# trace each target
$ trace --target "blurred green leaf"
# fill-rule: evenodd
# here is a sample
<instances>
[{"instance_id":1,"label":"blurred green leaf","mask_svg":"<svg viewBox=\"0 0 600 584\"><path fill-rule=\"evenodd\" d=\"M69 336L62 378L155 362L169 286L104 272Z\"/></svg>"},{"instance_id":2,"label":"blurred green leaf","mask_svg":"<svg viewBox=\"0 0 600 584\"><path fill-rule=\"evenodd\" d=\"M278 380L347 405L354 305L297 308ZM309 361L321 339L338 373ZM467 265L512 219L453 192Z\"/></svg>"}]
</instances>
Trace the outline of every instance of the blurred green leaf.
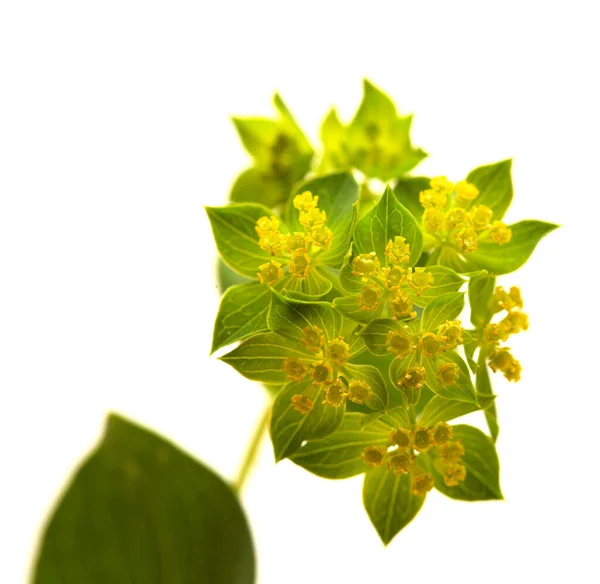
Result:
<instances>
[{"instance_id":1,"label":"blurred green leaf","mask_svg":"<svg viewBox=\"0 0 600 584\"><path fill-rule=\"evenodd\" d=\"M434 332L438 326L448 321L455 320L460 314L464 307L464 293L449 293L438 296L425 307L422 317L422 330L427 331Z\"/></svg>"},{"instance_id":2,"label":"blurred green leaf","mask_svg":"<svg viewBox=\"0 0 600 584\"><path fill-rule=\"evenodd\" d=\"M479 329L489 322L493 316L488 305L494 292L496 279L492 276L480 276L475 278L470 279L468 287L468 294L471 311L471 321L474 326Z\"/></svg>"},{"instance_id":3,"label":"blurred green leaf","mask_svg":"<svg viewBox=\"0 0 600 584\"><path fill-rule=\"evenodd\" d=\"M499 220L503 217L511 202L513 197L513 188L511 174L512 160L505 160L497 163L479 167L470 172L466 180L470 183L474 184L478 189L480 194L469 206L484 205L493 210L493 220Z\"/></svg>"},{"instance_id":4,"label":"blurred green leaf","mask_svg":"<svg viewBox=\"0 0 600 584\"><path fill-rule=\"evenodd\" d=\"M430 178L424 177L406 177L398 180L394 188L394 192L399 202L409 210L418 221L423 215L424 208L420 202L419 197L420 193L425 190L430 188Z\"/></svg>"},{"instance_id":5,"label":"blurred green leaf","mask_svg":"<svg viewBox=\"0 0 600 584\"><path fill-rule=\"evenodd\" d=\"M250 532L240 504L229 486L209 469L157 435L113 414L108 419L103 441L78 470L54 511L43 535L33 579L34 584L153 584L175 583L188 584L253 584L255 576L255 561Z\"/></svg>"}]
</instances>

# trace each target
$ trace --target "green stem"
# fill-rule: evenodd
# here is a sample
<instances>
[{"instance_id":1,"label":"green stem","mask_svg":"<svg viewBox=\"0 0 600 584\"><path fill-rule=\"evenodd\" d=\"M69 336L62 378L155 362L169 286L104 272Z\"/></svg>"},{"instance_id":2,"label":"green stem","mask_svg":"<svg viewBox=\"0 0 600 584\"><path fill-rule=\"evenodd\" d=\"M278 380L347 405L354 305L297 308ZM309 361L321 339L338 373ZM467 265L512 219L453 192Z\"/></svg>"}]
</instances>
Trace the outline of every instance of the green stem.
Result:
<instances>
[{"instance_id":1,"label":"green stem","mask_svg":"<svg viewBox=\"0 0 600 584\"><path fill-rule=\"evenodd\" d=\"M237 478L234 482L233 487L235 491L239 494L243 487L248 476L249 472L255 461L257 456L259 446L262 439L267 428L270 414L270 404L261 417L255 431L251 442L247 450L238 474Z\"/></svg>"}]
</instances>

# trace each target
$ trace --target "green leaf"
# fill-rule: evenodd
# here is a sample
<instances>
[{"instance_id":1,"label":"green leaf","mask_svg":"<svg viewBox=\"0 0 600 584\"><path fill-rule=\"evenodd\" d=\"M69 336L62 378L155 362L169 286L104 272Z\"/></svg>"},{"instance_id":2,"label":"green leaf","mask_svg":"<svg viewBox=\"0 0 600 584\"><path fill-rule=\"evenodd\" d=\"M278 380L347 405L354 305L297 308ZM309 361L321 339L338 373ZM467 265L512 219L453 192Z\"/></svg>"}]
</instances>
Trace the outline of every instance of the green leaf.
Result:
<instances>
[{"instance_id":1,"label":"green leaf","mask_svg":"<svg viewBox=\"0 0 600 584\"><path fill-rule=\"evenodd\" d=\"M474 358L474 354L477 349L479 345L478 337L475 330L464 330L463 335L464 341L463 348L465 353L466 359L470 369L473 373L477 373L478 366Z\"/></svg>"},{"instance_id":2,"label":"green leaf","mask_svg":"<svg viewBox=\"0 0 600 584\"><path fill-rule=\"evenodd\" d=\"M493 443L490 438L474 427L463 425L455 425L453 429L452 440L460 440L465 450L462 462L468 471L465 480L455 487L446 486L443 479L443 463L436 453L436 449L431 450L423 455L419 456L419 461L426 463L435 480L435 487L441 492L451 498L466 501L493 500L503 499L499 483L499 463L497 453Z\"/></svg>"},{"instance_id":3,"label":"green leaf","mask_svg":"<svg viewBox=\"0 0 600 584\"><path fill-rule=\"evenodd\" d=\"M268 325L271 330L298 342L301 336L302 330L310 326L317 326L323 331L327 339L333 339L343 334L343 317L327 303L321 302L308 302L286 298L273 291L270 308L267 318Z\"/></svg>"},{"instance_id":4,"label":"green leaf","mask_svg":"<svg viewBox=\"0 0 600 584\"><path fill-rule=\"evenodd\" d=\"M419 426L430 427L441 421L448 421L475 411L480 409L476 404L463 401L450 400L434 395L427 403L424 407L419 418Z\"/></svg>"},{"instance_id":5,"label":"green leaf","mask_svg":"<svg viewBox=\"0 0 600 584\"><path fill-rule=\"evenodd\" d=\"M312 440L325 437L334 432L341 424L344 414L344 406L334 407L323 404L323 397L324 387L313 385L312 380L306 380L300 383L292 382L283 387L276 397L273 405L270 430L276 461L288 457L298 450L305 440ZM305 395L313 402L314 406L310 412L306 414L299 413L291 404L292 397L298 394Z\"/></svg>"},{"instance_id":6,"label":"green leaf","mask_svg":"<svg viewBox=\"0 0 600 584\"><path fill-rule=\"evenodd\" d=\"M383 303L373 311L369 311L361 310L358 301L358 294L335 298L333 302L333 306L346 317L358 323L367 323L378 317L381 313L384 307Z\"/></svg>"},{"instance_id":7,"label":"green leaf","mask_svg":"<svg viewBox=\"0 0 600 584\"><path fill-rule=\"evenodd\" d=\"M345 169L349 168L348 159L344 151L344 145L343 143L346 131L337 114L335 108L332 108L326 117L321 127L321 138L324 148L323 157L319 171L325 172L336 169Z\"/></svg>"},{"instance_id":8,"label":"green leaf","mask_svg":"<svg viewBox=\"0 0 600 584\"><path fill-rule=\"evenodd\" d=\"M513 197L513 188L511 174L512 160L505 160L497 163L479 167L470 172L466 180L470 183L474 184L478 189L480 194L469 206L469 208L475 205L484 205L490 208L493 212L493 220L499 220L503 217L511 202Z\"/></svg>"},{"instance_id":9,"label":"green leaf","mask_svg":"<svg viewBox=\"0 0 600 584\"><path fill-rule=\"evenodd\" d=\"M397 427L406 428L410 428L412 425L407 409L403 406L397 406L382 414L379 418L380 422L388 426L388 431Z\"/></svg>"},{"instance_id":10,"label":"green leaf","mask_svg":"<svg viewBox=\"0 0 600 584\"><path fill-rule=\"evenodd\" d=\"M349 381L358 380L363 380L370 386L372 393L371 398L365 402L366 406L374 410L385 410L388 405L388 392L385 380L379 370L375 366L364 364L357 364L347 363L344 368L344 372L350 377Z\"/></svg>"},{"instance_id":11,"label":"green leaf","mask_svg":"<svg viewBox=\"0 0 600 584\"><path fill-rule=\"evenodd\" d=\"M419 296L414 289L410 288L407 289L409 297L414 304L421 307L425 307L433 300L442 295L453 292L457 292L466 281L452 269L442 266L427 267L427 271L433 275L434 279L431 287L427 289Z\"/></svg>"},{"instance_id":12,"label":"green leaf","mask_svg":"<svg viewBox=\"0 0 600 584\"><path fill-rule=\"evenodd\" d=\"M218 291L222 294L230 287L239 284L243 284L252 281L234 271L219 257L217 261L217 283Z\"/></svg>"},{"instance_id":13,"label":"green leaf","mask_svg":"<svg viewBox=\"0 0 600 584\"><path fill-rule=\"evenodd\" d=\"M337 430L325 438L315 441L310 441L303 445L291 458L293 462L320 477L331 479L345 479L362 473L370 469L362 460L361 456L365 448L372 446L378 446L387 447L390 428L381 422L375 421L367 427L363 427L362 420L367 416L359 413L350 412L346 413L340 426Z\"/></svg>"},{"instance_id":14,"label":"green leaf","mask_svg":"<svg viewBox=\"0 0 600 584\"><path fill-rule=\"evenodd\" d=\"M233 203L260 203L270 208L275 207L283 202L288 198L290 190L290 185L285 181L275 178L255 167L252 167L239 174L234 183L230 194L230 198Z\"/></svg>"},{"instance_id":15,"label":"green leaf","mask_svg":"<svg viewBox=\"0 0 600 584\"><path fill-rule=\"evenodd\" d=\"M398 389L409 405L416 405L419 401L421 390L416 388L407 388L401 385L401 381L408 368L416 364L416 353L409 353L408 355L402 358L395 358L390 362L389 369L389 376L394 387L394 388Z\"/></svg>"},{"instance_id":16,"label":"green leaf","mask_svg":"<svg viewBox=\"0 0 600 584\"><path fill-rule=\"evenodd\" d=\"M289 273L276 288L284 295L293 299L309 301L316 300L329 293L332 288L332 282L330 278L326 276L324 266L314 266L305 278L297 278Z\"/></svg>"},{"instance_id":17,"label":"green leaf","mask_svg":"<svg viewBox=\"0 0 600 584\"><path fill-rule=\"evenodd\" d=\"M448 293L437 297L427 305L423 311L422 320L422 331L435 331L438 326L449 320L455 320L460 314L464 307L464 293Z\"/></svg>"},{"instance_id":18,"label":"green leaf","mask_svg":"<svg viewBox=\"0 0 600 584\"><path fill-rule=\"evenodd\" d=\"M388 355L388 345L386 341L389 332L399 330L403 327L395 320L390 318L384 319L376 319L369 323L360 333L361 338L363 339L367 348L372 354L380 356Z\"/></svg>"},{"instance_id":19,"label":"green leaf","mask_svg":"<svg viewBox=\"0 0 600 584\"><path fill-rule=\"evenodd\" d=\"M247 118L243 119L234 117L232 120L237 130L241 140L244 146L250 155L256 158L262 156L267 145L274 142L276 138L278 130L276 121L258 118Z\"/></svg>"},{"instance_id":20,"label":"green leaf","mask_svg":"<svg viewBox=\"0 0 600 584\"><path fill-rule=\"evenodd\" d=\"M243 339L255 333L268 330L267 321L267 314L269 309L271 292L268 286L256 282L249 282L229 287L222 297L214 326L212 347L211 352L232 343Z\"/></svg>"},{"instance_id":21,"label":"green leaf","mask_svg":"<svg viewBox=\"0 0 600 584\"><path fill-rule=\"evenodd\" d=\"M194 582L200 584L253 584L255 576L255 560L249 527L236 497L229 486L210 470L163 438L112 413L108 419L104 438L98 447L76 472L45 530L37 560L33 582L37 584L129 584L133 582L153 584Z\"/></svg>"},{"instance_id":22,"label":"green leaf","mask_svg":"<svg viewBox=\"0 0 600 584\"><path fill-rule=\"evenodd\" d=\"M477 405L477 399L475 389L471 380L470 372L467 365L457 352L453 351L449 351L438 355L434 358L424 358L423 361L427 374L427 385L436 394L444 398L452 400L467 402ZM458 366L459 372L459 377L453 385L448 387L440 383L437 377L437 372L441 366L447 363L452 363Z\"/></svg>"},{"instance_id":23,"label":"green leaf","mask_svg":"<svg viewBox=\"0 0 600 584\"><path fill-rule=\"evenodd\" d=\"M257 220L264 216L270 216L274 214L266 207L261 205L249 204L232 204L225 207L207 207L206 211L210 220L216 244L220 254L227 265L237 272L252 279L256 279L260 265L268 262L273 258L268 252L260 248L258 244L258 238L255 228Z\"/></svg>"},{"instance_id":24,"label":"green leaf","mask_svg":"<svg viewBox=\"0 0 600 584\"><path fill-rule=\"evenodd\" d=\"M420 204L419 196L422 191L430 188L430 178L424 177L408 177L399 179L394 189L394 192L399 202L409 210L418 221L421 217L425 208Z\"/></svg>"},{"instance_id":25,"label":"green leaf","mask_svg":"<svg viewBox=\"0 0 600 584\"><path fill-rule=\"evenodd\" d=\"M410 266L415 265L420 256L422 248L422 236L420 228L411 213L402 205L398 201L392 190L388 186L378 204L359 220L354 230L354 254L368 253L375 251L382 265L387 265L388 258L385 254L385 248L388 242L398 236L404 237L411 247L411 253L409 261Z\"/></svg>"},{"instance_id":26,"label":"green leaf","mask_svg":"<svg viewBox=\"0 0 600 584\"><path fill-rule=\"evenodd\" d=\"M384 464L366 473L363 489L363 503L373 525L376 529L383 543L387 545L399 531L403 529L417 514L423 505L425 497L414 495L411 491L410 474L395 474L388 470Z\"/></svg>"},{"instance_id":27,"label":"green leaf","mask_svg":"<svg viewBox=\"0 0 600 584\"><path fill-rule=\"evenodd\" d=\"M281 117L280 123L288 135L294 136L299 148L302 152L308 152L313 153L313 148L300 127L295 120L290 111L279 94L275 93L273 101L275 106Z\"/></svg>"},{"instance_id":28,"label":"green leaf","mask_svg":"<svg viewBox=\"0 0 600 584\"><path fill-rule=\"evenodd\" d=\"M527 261L542 238L557 228L558 225L535 220L525 220L509 226L512 231L512 238L507 244L500 245L493 241L481 242L477 250L465 256L468 261L467 265L468 269L487 269L491 274L500 275L509 273L518 269Z\"/></svg>"},{"instance_id":29,"label":"green leaf","mask_svg":"<svg viewBox=\"0 0 600 584\"><path fill-rule=\"evenodd\" d=\"M314 360L314 356L309 353L298 341L293 341L273 332L259 333L241 342L240 345L220 359L230 365L246 378L268 384L283 384L286 380L286 375L283 370L283 365L286 358L294 358L306 361Z\"/></svg>"},{"instance_id":30,"label":"green leaf","mask_svg":"<svg viewBox=\"0 0 600 584\"><path fill-rule=\"evenodd\" d=\"M471 321L474 326L479 329L489 322L493 316L489 308L489 304L494 292L496 279L492 276L481 276L476 278L472 278L469 282L468 289L468 294L471 311Z\"/></svg>"},{"instance_id":31,"label":"green leaf","mask_svg":"<svg viewBox=\"0 0 600 584\"><path fill-rule=\"evenodd\" d=\"M493 396L493 392L486 360L486 354L482 351L479 358L478 369L476 375L476 388L479 394L483 396ZM496 442L499 432L499 428L496 405L493 401L485 410L484 412L487 424L493 441Z\"/></svg>"}]
</instances>

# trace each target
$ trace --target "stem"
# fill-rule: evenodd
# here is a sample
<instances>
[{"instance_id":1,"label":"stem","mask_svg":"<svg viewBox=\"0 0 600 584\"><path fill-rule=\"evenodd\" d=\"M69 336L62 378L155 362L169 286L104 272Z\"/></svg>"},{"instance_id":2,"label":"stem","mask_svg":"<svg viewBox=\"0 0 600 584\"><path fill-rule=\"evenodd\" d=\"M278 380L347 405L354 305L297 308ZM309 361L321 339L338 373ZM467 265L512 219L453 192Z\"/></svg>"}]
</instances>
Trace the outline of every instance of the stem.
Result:
<instances>
[{"instance_id":1,"label":"stem","mask_svg":"<svg viewBox=\"0 0 600 584\"><path fill-rule=\"evenodd\" d=\"M266 409L261 417L253 435L252 440L247 450L237 477L233 485L234 490L239 494L241 491L248 476L249 472L255 461L258 452L258 448L266 430L268 425L270 410L270 405Z\"/></svg>"}]
</instances>

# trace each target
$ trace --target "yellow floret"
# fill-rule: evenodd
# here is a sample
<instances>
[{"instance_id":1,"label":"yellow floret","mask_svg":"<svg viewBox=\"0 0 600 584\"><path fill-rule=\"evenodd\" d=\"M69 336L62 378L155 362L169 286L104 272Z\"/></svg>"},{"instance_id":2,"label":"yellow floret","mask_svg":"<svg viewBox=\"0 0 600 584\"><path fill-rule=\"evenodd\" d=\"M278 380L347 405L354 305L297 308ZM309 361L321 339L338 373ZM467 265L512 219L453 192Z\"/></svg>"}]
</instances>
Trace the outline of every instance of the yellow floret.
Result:
<instances>
[{"instance_id":1,"label":"yellow floret","mask_svg":"<svg viewBox=\"0 0 600 584\"><path fill-rule=\"evenodd\" d=\"M400 449L406 449L410 446L411 438L411 431L407 429L403 428L395 428L389 435L389 441L392 446L396 446Z\"/></svg>"},{"instance_id":2,"label":"yellow floret","mask_svg":"<svg viewBox=\"0 0 600 584\"><path fill-rule=\"evenodd\" d=\"M422 206L426 208L435 208L440 210L445 208L447 204L448 198L447 192L443 191L439 191L434 189L429 189L422 191L419 195L419 200Z\"/></svg>"},{"instance_id":3,"label":"yellow floret","mask_svg":"<svg viewBox=\"0 0 600 584\"><path fill-rule=\"evenodd\" d=\"M387 467L395 474L405 474L409 472L414 465L416 457L412 454L401 450L390 453L387 463Z\"/></svg>"},{"instance_id":4,"label":"yellow floret","mask_svg":"<svg viewBox=\"0 0 600 584\"><path fill-rule=\"evenodd\" d=\"M463 336L464 330L461 325L461 321L447 321L438 327L438 334L441 338L447 350L455 349L459 345L463 343Z\"/></svg>"},{"instance_id":5,"label":"yellow floret","mask_svg":"<svg viewBox=\"0 0 600 584\"><path fill-rule=\"evenodd\" d=\"M387 352L390 352L398 358L403 358L411 352L415 350L416 346L412 336L404 330L398 331L393 330L388 332L386 338Z\"/></svg>"},{"instance_id":6,"label":"yellow floret","mask_svg":"<svg viewBox=\"0 0 600 584\"><path fill-rule=\"evenodd\" d=\"M441 446L447 443L451 439L452 435L452 427L445 422L441 421L435 425L432 432L434 441L436 446Z\"/></svg>"},{"instance_id":7,"label":"yellow floret","mask_svg":"<svg viewBox=\"0 0 600 584\"><path fill-rule=\"evenodd\" d=\"M458 380L460 375L460 371L458 366L454 363L443 363L437 372L437 378L441 384L445 387L450 387L454 385Z\"/></svg>"},{"instance_id":8,"label":"yellow floret","mask_svg":"<svg viewBox=\"0 0 600 584\"><path fill-rule=\"evenodd\" d=\"M361 456L363 462L368 465L374 467L380 466L383 461L387 451L386 448L379 446L370 446L365 448Z\"/></svg>"},{"instance_id":9,"label":"yellow floret","mask_svg":"<svg viewBox=\"0 0 600 584\"><path fill-rule=\"evenodd\" d=\"M275 261L272 261L265 264L262 264L259 268L260 270L257 274L259 282L268 286L272 286L276 283L283 277L284 273L280 263Z\"/></svg>"},{"instance_id":10,"label":"yellow floret","mask_svg":"<svg viewBox=\"0 0 600 584\"><path fill-rule=\"evenodd\" d=\"M291 397L291 405L298 413L303 414L307 414L314 408L314 404L309 398L301 394L297 394Z\"/></svg>"},{"instance_id":11,"label":"yellow floret","mask_svg":"<svg viewBox=\"0 0 600 584\"><path fill-rule=\"evenodd\" d=\"M361 254L354 258L352 262L352 276L360 276L364 282L368 281L370 276L376 275L380 268L380 264L375 252L371 252L367 254Z\"/></svg>"},{"instance_id":12,"label":"yellow floret","mask_svg":"<svg viewBox=\"0 0 600 584\"><path fill-rule=\"evenodd\" d=\"M305 364L301 361L297 359L293 358L285 358L283 366L283 370L286 374L286 379L293 381L301 381L307 375L308 369Z\"/></svg>"},{"instance_id":13,"label":"yellow floret","mask_svg":"<svg viewBox=\"0 0 600 584\"><path fill-rule=\"evenodd\" d=\"M440 456L444 464L450 465L455 464L460 462L465 452L464 446L458 441L454 441L452 442L448 442L440 446L439 449Z\"/></svg>"},{"instance_id":14,"label":"yellow floret","mask_svg":"<svg viewBox=\"0 0 600 584\"><path fill-rule=\"evenodd\" d=\"M290 260L289 267L289 273L293 276L297 278L303 278L307 276L310 270L311 263L311 259L309 255L302 249L297 249L293 254Z\"/></svg>"},{"instance_id":15,"label":"yellow floret","mask_svg":"<svg viewBox=\"0 0 600 584\"><path fill-rule=\"evenodd\" d=\"M434 282L434 278L433 274L422 267L418 267L413 270L409 269L407 276L407 283L417 291L417 295L421 296L423 292L430 288Z\"/></svg>"},{"instance_id":16,"label":"yellow floret","mask_svg":"<svg viewBox=\"0 0 600 584\"><path fill-rule=\"evenodd\" d=\"M466 181L460 181L455 185L454 189L456 196L457 203L464 203L472 201L477 198L479 194L479 190L472 184Z\"/></svg>"},{"instance_id":17,"label":"yellow floret","mask_svg":"<svg viewBox=\"0 0 600 584\"><path fill-rule=\"evenodd\" d=\"M318 206L318 196L313 196L311 192L307 191L295 196L293 202L294 207L300 211L304 211L305 212L315 208Z\"/></svg>"},{"instance_id":18,"label":"yellow floret","mask_svg":"<svg viewBox=\"0 0 600 584\"><path fill-rule=\"evenodd\" d=\"M331 340L328 344L326 350L326 354L327 358L333 361L339 365L344 365L347 360L350 356L350 349L349 345L345 342L343 337L341 336L336 339Z\"/></svg>"},{"instance_id":19,"label":"yellow floret","mask_svg":"<svg viewBox=\"0 0 600 584\"><path fill-rule=\"evenodd\" d=\"M454 236L455 240L457 244L459 250L467 253L477 251L479 243L478 242L477 233L474 228L470 227L462 227Z\"/></svg>"},{"instance_id":20,"label":"yellow floret","mask_svg":"<svg viewBox=\"0 0 600 584\"><path fill-rule=\"evenodd\" d=\"M358 404L362 404L370 399L372 392L370 386L365 382L361 380L350 381L348 388L348 399L353 402Z\"/></svg>"},{"instance_id":21,"label":"yellow floret","mask_svg":"<svg viewBox=\"0 0 600 584\"><path fill-rule=\"evenodd\" d=\"M465 480L467 472L465 466L461 464L454 464L445 468L443 476L445 484L450 487L454 486L458 486L461 482Z\"/></svg>"},{"instance_id":22,"label":"yellow floret","mask_svg":"<svg viewBox=\"0 0 600 584\"><path fill-rule=\"evenodd\" d=\"M512 237L512 230L506 225L500 221L494 221L491 226L490 231L490 235L493 240L500 245L504 245L510 241Z\"/></svg>"},{"instance_id":23,"label":"yellow floret","mask_svg":"<svg viewBox=\"0 0 600 584\"><path fill-rule=\"evenodd\" d=\"M413 309L413 304L408 295L401 290L395 290L389 300L388 305L392 313L395 318L416 318L417 314Z\"/></svg>"},{"instance_id":24,"label":"yellow floret","mask_svg":"<svg viewBox=\"0 0 600 584\"><path fill-rule=\"evenodd\" d=\"M332 380L333 373L333 369L330 364L325 361L317 361L311 365L310 375L315 385L324 385L330 383Z\"/></svg>"},{"instance_id":25,"label":"yellow floret","mask_svg":"<svg viewBox=\"0 0 600 584\"><path fill-rule=\"evenodd\" d=\"M484 205L476 205L469 213L473 226L476 231L480 231L484 230L488 228L493 217L493 211L488 207Z\"/></svg>"},{"instance_id":26,"label":"yellow floret","mask_svg":"<svg viewBox=\"0 0 600 584\"><path fill-rule=\"evenodd\" d=\"M429 450L434 445L434 441L432 433L430 429L422 427L419 427L414 430L411 437L412 446L419 452L425 452Z\"/></svg>"},{"instance_id":27,"label":"yellow floret","mask_svg":"<svg viewBox=\"0 0 600 584\"><path fill-rule=\"evenodd\" d=\"M331 230L327 227L323 225L319 225L311 230L310 235L312 240L315 245L325 248L329 247L333 238L333 234Z\"/></svg>"},{"instance_id":28,"label":"yellow floret","mask_svg":"<svg viewBox=\"0 0 600 584\"><path fill-rule=\"evenodd\" d=\"M432 333L428 332L423 334L420 339L419 342L424 355L430 358L445 349L443 343L443 339L436 335Z\"/></svg>"},{"instance_id":29,"label":"yellow floret","mask_svg":"<svg viewBox=\"0 0 600 584\"><path fill-rule=\"evenodd\" d=\"M339 379L325 387L324 394L323 404L334 407L340 407L345 403L348 393L345 384Z\"/></svg>"},{"instance_id":30,"label":"yellow floret","mask_svg":"<svg viewBox=\"0 0 600 584\"><path fill-rule=\"evenodd\" d=\"M425 230L431 233L436 233L444 229L447 223L446 216L443 212L438 209L433 207L425 208L422 219Z\"/></svg>"},{"instance_id":31,"label":"yellow floret","mask_svg":"<svg viewBox=\"0 0 600 584\"><path fill-rule=\"evenodd\" d=\"M311 325L303 329L301 333L301 342L307 349L311 351L316 352L320 351L324 344L325 339L322 330L318 327Z\"/></svg>"},{"instance_id":32,"label":"yellow floret","mask_svg":"<svg viewBox=\"0 0 600 584\"><path fill-rule=\"evenodd\" d=\"M434 477L429 473L423 471L418 473L413 474L411 485L411 491L414 495L421 496L425 496L433 488L434 484Z\"/></svg>"},{"instance_id":33,"label":"yellow floret","mask_svg":"<svg viewBox=\"0 0 600 584\"><path fill-rule=\"evenodd\" d=\"M385 253L393 264L400 263L405 263L409 261L410 253L410 244L406 242L405 238L401 236L395 236L394 240L389 240L385 249Z\"/></svg>"},{"instance_id":34,"label":"yellow floret","mask_svg":"<svg viewBox=\"0 0 600 584\"><path fill-rule=\"evenodd\" d=\"M305 233L296 232L292 234L288 234L285 238L285 249L289 254L293 254L297 250L302 250L306 251L308 248L308 240Z\"/></svg>"},{"instance_id":35,"label":"yellow floret","mask_svg":"<svg viewBox=\"0 0 600 584\"><path fill-rule=\"evenodd\" d=\"M379 305L380 294L377 288L373 286L374 287L365 287L361 293L357 296L359 308L362 311L366 311L371 312L377 309Z\"/></svg>"}]
</instances>

